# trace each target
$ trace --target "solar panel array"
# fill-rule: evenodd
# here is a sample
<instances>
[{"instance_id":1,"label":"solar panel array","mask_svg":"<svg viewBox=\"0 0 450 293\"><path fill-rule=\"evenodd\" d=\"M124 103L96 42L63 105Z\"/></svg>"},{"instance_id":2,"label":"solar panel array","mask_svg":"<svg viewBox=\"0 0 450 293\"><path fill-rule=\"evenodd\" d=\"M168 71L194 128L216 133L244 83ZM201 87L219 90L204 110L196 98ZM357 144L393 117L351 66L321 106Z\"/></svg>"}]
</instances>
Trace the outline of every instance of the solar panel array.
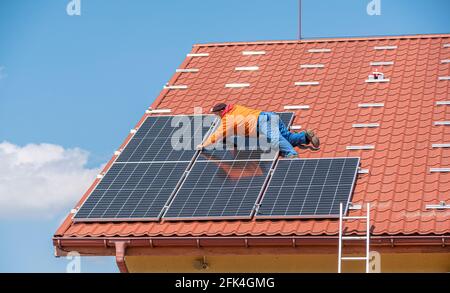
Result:
<instances>
[{"instance_id":1,"label":"solar panel array","mask_svg":"<svg viewBox=\"0 0 450 293\"><path fill-rule=\"evenodd\" d=\"M275 163L277 152L264 150L255 140L245 138L246 149L209 150L198 152L195 148L211 131L215 117L211 115L152 116L147 117L113 164L74 216L74 221L156 221L162 218L167 220L238 219L250 219L255 212L257 218L331 217L338 215L339 202L348 201L351 194L359 162L359 158L329 159L304 159L279 160L271 177L271 169ZM293 113L278 113L284 124L289 127L293 118ZM236 143L237 138L233 138L231 143Z\"/></svg>"},{"instance_id":2,"label":"solar panel array","mask_svg":"<svg viewBox=\"0 0 450 293\"><path fill-rule=\"evenodd\" d=\"M117 159L96 187L80 208L74 217L74 221L79 221L158 220L160 217L167 202L174 193L177 187L184 177L186 170L196 154L195 145L200 143L205 135L209 131L214 120L212 115L192 115L190 116L150 116L143 123Z\"/></svg>"},{"instance_id":3,"label":"solar panel array","mask_svg":"<svg viewBox=\"0 0 450 293\"><path fill-rule=\"evenodd\" d=\"M339 203L348 203L353 189L359 164L359 158L334 158L332 159L285 159L279 160L264 195L255 218L273 218L330 217L339 217Z\"/></svg>"}]
</instances>

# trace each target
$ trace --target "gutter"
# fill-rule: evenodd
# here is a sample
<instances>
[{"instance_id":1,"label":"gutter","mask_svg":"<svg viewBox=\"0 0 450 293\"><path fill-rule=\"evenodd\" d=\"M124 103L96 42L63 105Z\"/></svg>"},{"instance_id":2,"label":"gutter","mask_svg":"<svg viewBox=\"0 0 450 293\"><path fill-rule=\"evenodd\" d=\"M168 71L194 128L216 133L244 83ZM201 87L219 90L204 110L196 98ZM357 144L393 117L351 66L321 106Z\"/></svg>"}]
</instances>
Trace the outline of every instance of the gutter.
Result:
<instances>
[{"instance_id":1,"label":"gutter","mask_svg":"<svg viewBox=\"0 0 450 293\"><path fill-rule=\"evenodd\" d=\"M122 255L117 255L123 253L125 257L125 250L131 248L151 248L149 249L176 247L206 248L223 247L240 247L247 248L270 247L285 247L298 248L306 246L337 246L338 242L338 236L272 236L251 236L225 237L222 236L218 237L53 237L53 245L61 250L66 247L107 248L116 248L116 259L121 260ZM370 246L375 247L385 247L430 246L446 248L450 249L448 245L450 242L450 235L436 235L434 236L371 236ZM357 246L364 244L364 241L353 241L354 245Z\"/></svg>"}]
</instances>

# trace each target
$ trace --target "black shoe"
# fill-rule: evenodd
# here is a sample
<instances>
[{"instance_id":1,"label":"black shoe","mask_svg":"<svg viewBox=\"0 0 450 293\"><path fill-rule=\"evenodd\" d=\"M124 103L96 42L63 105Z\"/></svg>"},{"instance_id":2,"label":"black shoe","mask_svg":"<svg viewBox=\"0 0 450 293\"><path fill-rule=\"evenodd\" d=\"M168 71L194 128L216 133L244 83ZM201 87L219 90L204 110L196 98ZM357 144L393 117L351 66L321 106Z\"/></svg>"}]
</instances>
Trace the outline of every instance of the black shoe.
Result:
<instances>
[{"instance_id":1,"label":"black shoe","mask_svg":"<svg viewBox=\"0 0 450 293\"><path fill-rule=\"evenodd\" d=\"M305 133L307 139L315 148L319 148L320 146L320 141L318 137L316 136L314 131L312 130L306 130Z\"/></svg>"}]
</instances>

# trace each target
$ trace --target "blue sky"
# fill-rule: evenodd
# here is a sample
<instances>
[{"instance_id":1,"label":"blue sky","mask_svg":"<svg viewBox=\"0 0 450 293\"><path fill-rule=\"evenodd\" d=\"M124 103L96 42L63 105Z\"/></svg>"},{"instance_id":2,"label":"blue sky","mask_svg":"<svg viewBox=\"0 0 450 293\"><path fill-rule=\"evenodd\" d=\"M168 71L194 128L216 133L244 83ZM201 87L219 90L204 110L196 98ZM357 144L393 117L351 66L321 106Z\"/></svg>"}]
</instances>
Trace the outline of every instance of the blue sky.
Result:
<instances>
[{"instance_id":1,"label":"blue sky","mask_svg":"<svg viewBox=\"0 0 450 293\"><path fill-rule=\"evenodd\" d=\"M0 272L64 272L69 260L54 258L50 239L63 217L81 196L85 184L75 184L67 191L61 186L48 185L49 189L64 191L71 195L61 200L55 192L55 197L49 198L33 172L27 172L28 163L44 174L55 174L57 166L83 182L88 181L108 159L172 75L194 43L232 41L275 40L296 39L298 24L298 1L240 0L190 0L132 0L81 0L81 16L68 16L65 9L70 0L1 0L0 5L0 142L0 160L3 153L7 160L0 161L0 169L8 170L8 182L0 192L0 200L12 203L7 212L0 208L0 227L1 243ZM365 10L369 0L303 0L303 38L434 33L450 33L450 0L413 1L409 0L381 0L381 16L369 16ZM113 258L82 258L81 265L82 272L117 272ZM27 192L15 193L15 187L22 177L27 178ZM20 174L13 176L16 169L12 157L26 163L20 169ZM32 206L23 201L33 201ZM49 204L57 201L62 201L56 205ZM32 184L40 185L36 190ZM15 197L6 199L11 193ZM41 159L36 163L38 153Z\"/></svg>"}]
</instances>

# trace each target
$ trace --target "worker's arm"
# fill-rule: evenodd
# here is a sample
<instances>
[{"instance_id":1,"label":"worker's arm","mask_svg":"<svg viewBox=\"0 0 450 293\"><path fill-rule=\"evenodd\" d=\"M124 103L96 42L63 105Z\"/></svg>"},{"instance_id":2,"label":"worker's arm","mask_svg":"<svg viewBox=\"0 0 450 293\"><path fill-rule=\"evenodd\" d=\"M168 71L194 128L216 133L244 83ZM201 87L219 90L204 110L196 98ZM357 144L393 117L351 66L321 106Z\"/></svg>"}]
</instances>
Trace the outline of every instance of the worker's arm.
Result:
<instances>
[{"instance_id":1,"label":"worker's arm","mask_svg":"<svg viewBox=\"0 0 450 293\"><path fill-rule=\"evenodd\" d=\"M217 142L222 140L229 135L232 134L233 127L233 123L230 121L226 121L229 120L225 118L223 119L222 119L221 123L217 128L215 132L209 136L205 142L203 142L202 147L205 148Z\"/></svg>"}]
</instances>

